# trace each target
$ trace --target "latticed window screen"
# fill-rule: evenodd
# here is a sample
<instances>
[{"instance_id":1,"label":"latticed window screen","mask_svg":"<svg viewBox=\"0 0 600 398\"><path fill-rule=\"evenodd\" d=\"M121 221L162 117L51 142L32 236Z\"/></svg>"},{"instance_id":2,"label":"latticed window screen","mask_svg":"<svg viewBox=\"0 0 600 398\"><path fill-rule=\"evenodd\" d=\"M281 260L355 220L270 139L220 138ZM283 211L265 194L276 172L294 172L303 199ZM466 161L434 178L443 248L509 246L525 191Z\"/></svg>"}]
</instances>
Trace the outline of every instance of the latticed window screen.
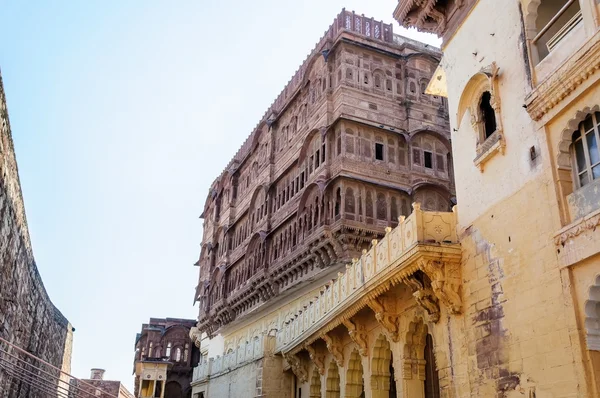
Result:
<instances>
[{"instance_id":1,"label":"latticed window screen","mask_svg":"<svg viewBox=\"0 0 600 398\"><path fill-rule=\"evenodd\" d=\"M584 121L580 123L579 128L573 135L572 139L573 143L572 147L573 149L574 164L576 173L576 187L582 187L596 179L600 179L600 153L598 143L600 140L600 112L596 112L589 115Z\"/></svg>"}]
</instances>

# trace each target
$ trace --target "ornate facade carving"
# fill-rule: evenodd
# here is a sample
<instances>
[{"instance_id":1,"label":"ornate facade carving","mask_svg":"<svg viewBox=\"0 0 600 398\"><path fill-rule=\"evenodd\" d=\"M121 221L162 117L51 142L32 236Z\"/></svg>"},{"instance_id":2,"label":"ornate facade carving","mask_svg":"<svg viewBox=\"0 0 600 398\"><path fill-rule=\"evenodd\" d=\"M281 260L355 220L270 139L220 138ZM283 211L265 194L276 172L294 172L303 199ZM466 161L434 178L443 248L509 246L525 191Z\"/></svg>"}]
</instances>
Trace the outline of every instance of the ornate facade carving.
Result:
<instances>
[{"instance_id":1,"label":"ornate facade carving","mask_svg":"<svg viewBox=\"0 0 600 398\"><path fill-rule=\"evenodd\" d=\"M417 302L427 313L430 322L437 323L440 317L440 310L438 300L430 286L426 286L424 282L421 281L414 276L406 277L405 283L410 287L413 292L413 296Z\"/></svg>"},{"instance_id":2,"label":"ornate facade carving","mask_svg":"<svg viewBox=\"0 0 600 398\"><path fill-rule=\"evenodd\" d=\"M309 354L309 356L311 360L318 370L319 375L324 375L325 373L324 355L319 354L316 349L309 344L305 344L305 348Z\"/></svg>"},{"instance_id":3,"label":"ornate facade carving","mask_svg":"<svg viewBox=\"0 0 600 398\"><path fill-rule=\"evenodd\" d=\"M349 335L353 342L358 346L360 355L364 356L368 356L368 335L364 325L360 324L359 322L349 319L343 322L348 330Z\"/></svg>"},{"instance_id":4,"label":"ornate facade carving","mask_svg":"<svg viewBox=\"0 0 600 398\"><path fill-rule=\"evenodd\" d=\"M339 368L344 366L343 353L343 347L340 340L337 336L330 335L325 333L320 336L325 342L328 350L333 357Z\"/></svg>"},{"instance_id":5,"label":"ornate facade carving","mask_svg":"<svg viewBox=\"0 0 600 398\"><path fill-rule=\"evenodd\" d=\"M302 365L301 360L295 355L287 354L283 354L284 358L290 366L291 369L301 383L307 382L308 378L308 374L306 369L304 365Z\"/></svg>"},{"instance_id":6,"label":"ornate facade carving","mask_svg":"<svg viewBox=\"0 0 600 398\"><path fill-rule=\"evenodd\" d=\"M390 337L393 342L399 342L399 324L398 326L399 319L397 314L391 312L385 308L384 304L384 300L381 298L374 298L368 302L368 306L372 309L375 314L375 317L379 324L389 333Z\"/></svg>"},{"instance_id":7,"label":"ornate facade carving","mask_svg":"<svg viewBox=\"0 0 600 398\"><path fill-rule=\"evenodd\" d=\"M211 336L224 326L245 317L254 308L288 293L292 287L326 273L330 267L341 268L376 239L384 236L386 227L397 225L399 216L409 216L411 202L421 200L433 210L448 211L454 194L447 114L444 99L422 93L421 86L430 78L440 56L439 51L395 38L391 26L344 10L285 90L255 129L223 173L212 183L202 216L205 221L201 255L199 261L200 279L195 298L200 304L198 328ZM345 116L367 111L374 127L354 122ZM323 104L340 99L341 103L337 110L328 110ZM362 42L365 36L377 42L370 51ZM382 48L395 56L381 55ZM321 55L323 49L330 50L326 58ZM310 117L325 110L320 118ZM365 66L367 61L378 68ZM400 97L411 101L398 101Z\"/></svg>"},{"instance_id":8,"label":"ornate facade carving","mask_svg":"<svg viewBox=\"0 0 600 398\"><path fill-rule=\"evenodd\" d=\"M462 301L459 292L461 284L460 269L460 264L453 262L443 262L430 260L420 262L419 267L431 280L431 285L436 296L448 309L451 314L457 314L461 313Z\"/></svg>"}]
</instances>

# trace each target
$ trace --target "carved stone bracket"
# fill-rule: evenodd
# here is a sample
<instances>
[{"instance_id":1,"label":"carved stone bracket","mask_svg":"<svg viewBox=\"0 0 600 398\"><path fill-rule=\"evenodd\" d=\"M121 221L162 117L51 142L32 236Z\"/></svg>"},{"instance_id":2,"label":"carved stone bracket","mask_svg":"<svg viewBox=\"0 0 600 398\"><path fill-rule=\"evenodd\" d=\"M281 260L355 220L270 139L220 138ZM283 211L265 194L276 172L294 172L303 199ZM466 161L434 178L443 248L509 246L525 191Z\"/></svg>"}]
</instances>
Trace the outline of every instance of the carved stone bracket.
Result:
<instances>
[{"instance_id":1,"label":"carved stone bracket","mask_svg":"<svg viewBox=\"0 0 600 398\"><path fill-rule=\"evenodd\" d=\"M419 267L430 279L434 294L448 309L451 314L457 314L461 313L462 301L459 294L459 290L461 284L459 263L434 261L434 259L420 262Z\"/></svg>"},{"instance_id":2,"label":"carved stone bracket","mask_svg":"<svg viewBox=\"0 0 600 398\"><path fill-rule=\"evenodd\" d=\"M290 366L292 371L296 376L301 383L307 382L308 378L308 374L306 369L301 363L300 359L295 355L283 354L284 359L287 361Z\"/></svg>"},{"instance_id":3,"label":"carved stone bracket","mask_svg":"<svg viewBox=\"0 0 600 398\"><path fill-rule=\"evenodd\" d=\"M399 328L398 324L399 320L398 316L386 310L382 302L377 297L368 302L368 306L372 309L375 314L375 317L379 324L389 333L391 338L393 342L399 342Z\"/></svg>"},{"instance_id":4,"label":"carved stone bracket","mask_svg":"<svg viewBox=\"0 0 600 398\"><path fill-rule=\"evenodd\" d=\"M417 302L427 313L430 322L437 323L440 317L440 310L438 301L432 289L413 276L412 276L405 279L406 284L413 290L413 296Z\"/></svg>"},{"instance_id":5,"label":"carved stone bracket","mask_svg":"<svg viewBox=\"0 0 600 398\"><path fill-rule=\"evenodd\" d=\"M310 344L305 344L305 348L309 354L311 360L317 368L319 373L319 374L324 375L325 373L324 356L319 354Z\"/></svg>"},{"instance_id":6,"label":"carved stone bracket","mask_svg":"<svg viewBox=\"0 0 600 398\"><path fill-rule=\"evenodd\" d=\"M343 367L343 353L342 349L343 349L341 342L337 336L331 336L325 333L320 336L326 343L328 351L330 352L339 367Z\"/></svg>"},{"instance_id":7,"label":"carved stone bracket","mask_svg":"<svg viewBox=\"0 0 600 398\"><path fill-rule=\"evenodd\" d=\"M351 320L347 320L343 322L347 329L348 329L349 335L353 342L357 344L359 348L359 354L363 356L368 356L368 336L365 327L361 324L357 322L352 322Z\"/></svg>"}]
</instances>

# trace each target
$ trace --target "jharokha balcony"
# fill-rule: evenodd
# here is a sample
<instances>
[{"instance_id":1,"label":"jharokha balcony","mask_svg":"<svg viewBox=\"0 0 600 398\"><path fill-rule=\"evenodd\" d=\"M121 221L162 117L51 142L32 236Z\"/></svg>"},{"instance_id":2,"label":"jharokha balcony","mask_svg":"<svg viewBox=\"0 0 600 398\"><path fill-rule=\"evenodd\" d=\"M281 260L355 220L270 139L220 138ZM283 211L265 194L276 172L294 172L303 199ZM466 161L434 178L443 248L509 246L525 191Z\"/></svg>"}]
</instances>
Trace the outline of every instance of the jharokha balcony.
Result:
<instances>
[{"instance_id":1,"label":"jharokha balcony","mask_svg":"<svg viewBox=\"0 0 600 398\"><path fill-rule=\"evenodd\" d=\"M280 317L280 327L264 337L270 342L266 346L262 339L250 342L202 364L195 371L195 383L214 376L222 372L231 370L267 355L282 354L288 365L302 383L307 380L308 361L312 361L320 371L324 371L322 358L328 353L341 363L339 343L348 337L360 347L361 355L368 355L365 327L366 318L371 318L382 327L388 340L395 342L403 341L407 331L414 324L400 319L406 315L420 324L437 323L441 316L461 313L461 250L456 231L456 211L446 212L422 211L419 203L413 203L413 213L407 217L400 217L398 227L387 228L385 236L380 240L373 240L371 248L363 251L362 256L354 260L334 279L321 288L319 295L309 294L303 297L292 316Z\"/></svg>"}]
</instances>

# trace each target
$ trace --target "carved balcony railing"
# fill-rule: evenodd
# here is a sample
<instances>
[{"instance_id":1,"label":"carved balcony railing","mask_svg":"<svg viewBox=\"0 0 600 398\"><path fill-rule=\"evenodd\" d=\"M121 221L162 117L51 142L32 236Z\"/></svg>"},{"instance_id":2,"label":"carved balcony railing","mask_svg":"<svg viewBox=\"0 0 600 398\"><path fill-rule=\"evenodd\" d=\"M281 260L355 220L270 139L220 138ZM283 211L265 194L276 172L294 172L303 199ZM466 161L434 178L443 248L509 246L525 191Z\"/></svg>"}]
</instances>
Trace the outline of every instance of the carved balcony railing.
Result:
<instances>
[{"instance_id":1,"label":"carved balcony railing","mask_svg":"<svg viewBox=\"0 0 600 398\"><path fill-rule=\"evenodd\" d=\"M346 266L346 270L321 289L319 297L307 298L307 304L285 323L283 330L278 331L277 351L289 352L295 348L300 347L310 339L315 340L326 329L330 330L338 325L331 323L333 319L347 318L348 312L355 312L368 305L368 300L376 297L379 285L389 282L396 283L402 282L412 286L411 282L415 273L420 270L430 278L436 306L438 301L447 306L450 313L457 313L461 312L460 285L460 249L456 233L456 214L452 212L425 212L420 209L420 204L415 203L413 212L408 218L400 217L398 226L394 229L388 228L385 237L380 241L374 240L370 250L364 250L361 258Z\"/></svg>"},{"instance_id":2,"label":"carved balcony railing","mask_svg":"<svg viewBox=\"0 0 600 398\"><path fill-rule=\"evenodd\" d=\"M275 343L275 336L260 335L242 345L238 346L236 349L230 350L222 355L215 358L211 358L207 361L200 364L193 369L193 375L192 384L201 382L217 375L228 372L246 364L262 358L269 353L273 351Z\"/></svg>"}]
</instances>

